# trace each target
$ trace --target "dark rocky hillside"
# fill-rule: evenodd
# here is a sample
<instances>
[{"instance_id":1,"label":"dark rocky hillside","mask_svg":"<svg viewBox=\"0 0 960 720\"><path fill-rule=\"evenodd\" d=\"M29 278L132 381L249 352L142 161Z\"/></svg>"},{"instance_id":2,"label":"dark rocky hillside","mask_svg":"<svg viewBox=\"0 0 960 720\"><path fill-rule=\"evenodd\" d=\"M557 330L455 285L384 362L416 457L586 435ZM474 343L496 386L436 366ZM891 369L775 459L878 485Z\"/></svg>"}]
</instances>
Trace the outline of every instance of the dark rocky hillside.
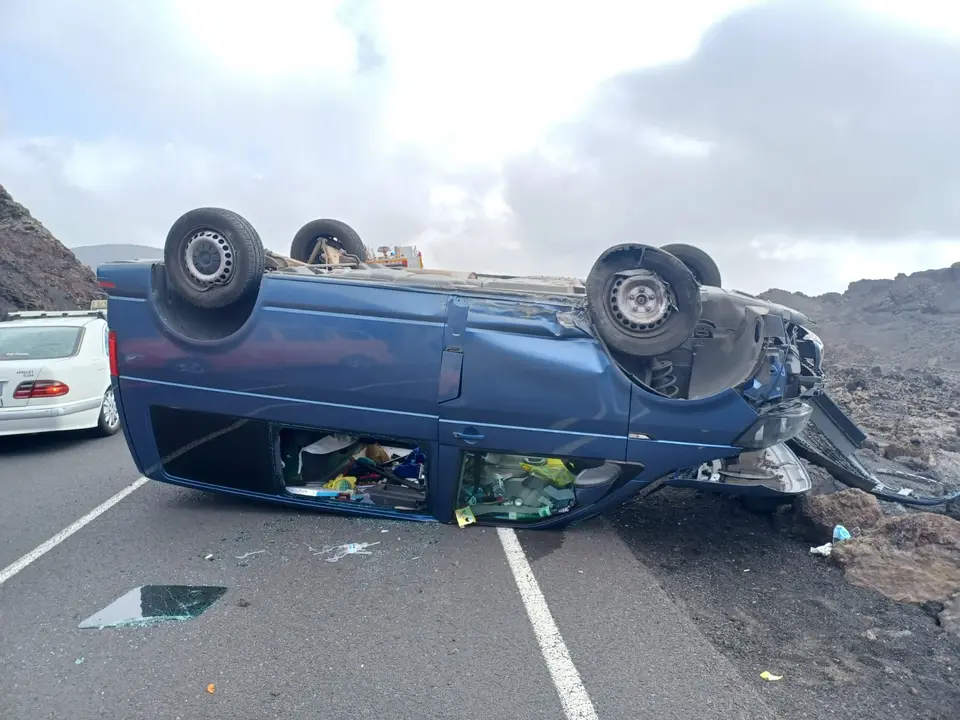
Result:
<instances>
[{"instance_id":1,"label":"dark rocky hillside","mask_svg":"<svg viewBox=\"0 0 960 720\"><path fill-rule=\"evenodd\" d=\"M934 475L947 488L960 488L960 261L947 268L900 275L891 280L862 280L852 283L844 293L831 293L815 297L775 289L762 293L762 297L800 310L816 322L814 328L824 341L829 392L871 436L866 450L885 460L897 459L911 470Z\"/></svg>"},{"instance_id":2,"label":"dark rocky hillside","mask_svg":"<svg viewBox=\"0 0 960 720\"><path fill-rule=\"evenodd\" d=\"M0 314L10 310L87 309L94 298L101 296L94 273L84 265L23 206L15 201L4 188L0 185Z\"/></svg>"}]
</instances>

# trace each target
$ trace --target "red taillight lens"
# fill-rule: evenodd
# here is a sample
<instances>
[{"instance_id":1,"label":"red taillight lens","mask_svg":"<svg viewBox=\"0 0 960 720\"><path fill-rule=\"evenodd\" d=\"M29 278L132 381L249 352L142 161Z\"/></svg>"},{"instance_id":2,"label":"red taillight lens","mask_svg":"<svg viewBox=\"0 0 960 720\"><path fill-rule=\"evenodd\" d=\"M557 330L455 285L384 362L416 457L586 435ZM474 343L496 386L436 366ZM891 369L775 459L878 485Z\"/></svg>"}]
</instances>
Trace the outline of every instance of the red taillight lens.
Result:
<instances>
[{"instance_id":1,"label":"red taillight lens","mask_svg":"<svg viewBox=\"0 0 960 720\"><path fill-rule=\"evenodd\" d=\"M117 340L115 331L109 331L108 336L109 363L111 376L115 377L119 377L118 364Z\"/></svg>"},{"instance_id":2,"label":"red taillight lens","mask_svg":"<svg viewBox=\"0 0 960 720\"><path fill-rule=\"evenodd\" d=\"M31 382L23 382L18 385L13 394L13 399L25 399L59 397L68 394L69 388L67 385L59 381L51 380L40 380Z\"/></svg>"}]
</instances>

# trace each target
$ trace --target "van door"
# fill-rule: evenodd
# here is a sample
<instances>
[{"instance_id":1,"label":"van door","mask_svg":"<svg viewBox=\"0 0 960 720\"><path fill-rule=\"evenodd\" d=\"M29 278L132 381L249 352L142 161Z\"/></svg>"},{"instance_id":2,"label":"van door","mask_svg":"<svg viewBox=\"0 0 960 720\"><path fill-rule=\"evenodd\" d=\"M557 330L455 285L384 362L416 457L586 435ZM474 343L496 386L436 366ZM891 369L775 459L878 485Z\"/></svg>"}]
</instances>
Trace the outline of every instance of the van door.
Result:
<instances>
[{"instance_id":1,"label":"van door","mask_svg":"<svg viewBox=\"0 0 960 720\"><path fill-rule=\"evenodd\" d=\"M520 300L457 296L449 301L438 389L440 454L433 512L440 520L452 520L455 508L466 508L480 520L536 521L596 501L571 486L575 474L586 469L603 474L612 467L603 461L625 461L631 385L595 340L558 317L568 307ZM515 478L492 492L488 476L501 470ZM531 478L524 482L518 478L529 472ZM504 500L517 504L505 509ZM551 472L565 476L551 480Z\"/></svg>"},{"instance_id":2,"label":"van door","mask_svg":"<svg viewBox=\"0 0 960 720\"><path fill-rule=\"evenodd\" d=\"M441 444L462 449L480 449L546 457L561 456L624 461L626 452L631 383L612 364L603 348L580 330L561 323L557 314L569 308L519 300L455 297L449 304L438 392Z\"/></svg>"}]
</instances>

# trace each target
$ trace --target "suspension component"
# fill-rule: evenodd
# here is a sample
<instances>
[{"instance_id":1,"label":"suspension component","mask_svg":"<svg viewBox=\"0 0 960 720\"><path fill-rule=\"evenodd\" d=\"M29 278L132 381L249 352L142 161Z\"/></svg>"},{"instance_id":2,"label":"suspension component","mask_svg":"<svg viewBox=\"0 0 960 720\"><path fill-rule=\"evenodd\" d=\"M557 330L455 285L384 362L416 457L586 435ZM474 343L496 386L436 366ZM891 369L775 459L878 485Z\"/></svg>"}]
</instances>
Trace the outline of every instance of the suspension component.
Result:
<instances>
[{"instance_id":1,"label":"suspension component","mask_svg":"<svg viewBox=\"0 0 960 720\"><path fill-rule=\"evenodd\" d=\"M673 363L667 360L655 359L651 364L651 376L650 385L653 390L669 398L676 397L679 392L676 375L675 376Z\"/></svg>"}]
</instances>

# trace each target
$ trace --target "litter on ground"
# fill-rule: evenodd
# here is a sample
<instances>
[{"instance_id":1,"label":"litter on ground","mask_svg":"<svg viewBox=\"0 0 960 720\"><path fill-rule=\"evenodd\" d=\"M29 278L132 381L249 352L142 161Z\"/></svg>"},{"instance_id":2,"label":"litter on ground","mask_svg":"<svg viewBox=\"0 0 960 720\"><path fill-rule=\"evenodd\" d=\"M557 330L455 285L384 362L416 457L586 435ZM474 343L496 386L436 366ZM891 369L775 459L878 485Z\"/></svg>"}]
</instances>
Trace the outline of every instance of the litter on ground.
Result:
<instances>
[{"instance_id":1,"label":"litter on ground","mask_svg":"<svg viewBox=\"0 0 960 720\"><path fill-rule=\"evenodd\" d=\"M371 543L364 542L360 543L349 543L336 546L330 546L326 545L319 549L307 545L308 549L316 556L331 554L330 557L324 558L328 562L335 562L344 557L351 554L372 555L366 548L381 544L379 541Z\"/></svg>"}]
</instances>

